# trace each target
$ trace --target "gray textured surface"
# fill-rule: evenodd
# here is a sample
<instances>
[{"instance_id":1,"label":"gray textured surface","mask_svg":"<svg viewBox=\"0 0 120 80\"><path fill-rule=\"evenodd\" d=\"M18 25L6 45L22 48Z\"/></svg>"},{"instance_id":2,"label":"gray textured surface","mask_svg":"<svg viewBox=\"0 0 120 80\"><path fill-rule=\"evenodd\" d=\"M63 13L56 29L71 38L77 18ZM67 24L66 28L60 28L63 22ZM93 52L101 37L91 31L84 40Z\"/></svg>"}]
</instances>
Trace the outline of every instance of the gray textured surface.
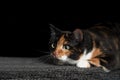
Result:
<instances>
[{"instance_id":1,"label":"gray textured surface","mask_svg":"<svg viewBox=\"0 0 120 80\"><path fill-rule=\"evenodd\" d=\"M88 69L81 69L74 66L66 65L61 66L59 65L52 64L53 60L54 59L52 59L48 56L44 56L40 58L14 58L0 57L0 79L6 80L7 79L27 79L31 80L35 79L44 80L120 80L120 70L114 71L109 73L105 73L101 68L95 68L95 67Z\"/></svg>"}]
</instances>

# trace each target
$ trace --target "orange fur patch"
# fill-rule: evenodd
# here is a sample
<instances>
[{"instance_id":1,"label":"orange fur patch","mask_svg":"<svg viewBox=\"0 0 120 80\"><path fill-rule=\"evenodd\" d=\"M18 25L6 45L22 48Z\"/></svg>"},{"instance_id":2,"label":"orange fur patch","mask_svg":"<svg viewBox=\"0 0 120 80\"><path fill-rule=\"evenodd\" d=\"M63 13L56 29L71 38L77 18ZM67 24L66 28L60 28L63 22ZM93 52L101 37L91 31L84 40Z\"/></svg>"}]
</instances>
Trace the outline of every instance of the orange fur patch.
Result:
<instances>
[{"instance_id":1,"label":"orange fur patch","mask_svg":"<svg viewBox=\"0 0 120 80\"><path fill-rule=\"evenodd\" d=\"M89 61L92 65L99 67L101 66L100 63L100 59L98 58L94 58Z\"/></svg>"},{"instance_id":2,"label":"orange fur patch","mask_svg":"<svg viewBox=\"0 0 120 80\"><path fill-rule=\"evenodd\" d=\"M99 67L100 65L100 59L99 58L95 58L103 53L101 52L100 48L96 48L96 45L94 41L93 40L93 44L94 48L92 49L95 49L93 53L92 54L92 58L88 61L93 65Z\"/></svg>"},{"instance_id":3,"label":"orange fur patch","mask_svg":"<svg viewBox=\"0 0 120 80\"><path fill-rule=\"evenodd\" d=\"M99 48L95 48L95 50L92 55L92 58L94 58L102 54L102 53Z\"/></svg>"},{"instance_id":4,"label":"orange fur patch","mask_svg":"<svg viewBox=\"0 0 120 80\"><path fill-rule=\"evenodd\" d=\"M66 39L65 41L64 35L62 35L57 44L56 51L55 49L54 54L58 57L60 57L64 55L70 55L71 52L69 50L65 49L63 49L63 45L68 43L66 41Z\"/></svg>"}]
</instances>

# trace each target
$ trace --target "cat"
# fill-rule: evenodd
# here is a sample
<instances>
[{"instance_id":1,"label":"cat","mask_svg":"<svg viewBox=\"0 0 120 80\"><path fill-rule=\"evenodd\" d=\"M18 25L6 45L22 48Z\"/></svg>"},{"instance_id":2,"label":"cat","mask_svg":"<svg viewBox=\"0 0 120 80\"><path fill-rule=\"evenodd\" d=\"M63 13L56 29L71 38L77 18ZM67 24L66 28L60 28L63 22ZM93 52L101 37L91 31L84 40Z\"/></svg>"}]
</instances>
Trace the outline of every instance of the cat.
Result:
<instances>
[{"instance_id":1,"label":"cat","mask_svg":"<svg viewBox=\"0 0 120 80\"><path fill-rule=\"evenodd\" d=\"M75 65L78 67L83 68L89 68L93 66L98 67L102 67L104 71L109 72L112 70L120 68L120 40L119 32L117 32L114 30L109 28L102 24L97 24L92 27L91 27L87 29L80 29L78 28L72 31L63 31L55 27L54 25L50 24L51 36L49 43L49 46L51 54L54 58L59 60L59 61L63 63L67 63ZM116 30L118 30L117 28Z\"/></svg>"}]
</instances>

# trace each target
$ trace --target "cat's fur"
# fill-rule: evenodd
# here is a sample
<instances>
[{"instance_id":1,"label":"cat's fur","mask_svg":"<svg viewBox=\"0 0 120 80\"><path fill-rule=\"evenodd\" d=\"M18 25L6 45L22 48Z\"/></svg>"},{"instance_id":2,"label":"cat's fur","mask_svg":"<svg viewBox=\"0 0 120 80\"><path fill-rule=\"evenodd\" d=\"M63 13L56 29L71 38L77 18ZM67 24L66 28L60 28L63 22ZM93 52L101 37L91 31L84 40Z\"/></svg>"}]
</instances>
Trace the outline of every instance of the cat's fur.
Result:
<instances>
[{"instance_id":1,"label":"cat's fur","mask_svg":"<svg viewBox=\"0 0 120 80\"><path fill-rule=\"evenodd\" d=\"M112 29L112 30L107 27L105 26L107 25L99 24L87 29L83 30L81 29L76 29L72 32L68 31L61 31L61 30L57 28L52 25L51 24L50 30L51 28L51 36L49 44L50 45L51 55L55 58L63 62L71 64L75 64L77 67L84 68L90 68L91 66L102 67L106 72L110 72L109 71L120 67L119 62L120 64L120 38L119 33L116 28L116 31ZM114 25L113 27L115 27Z\"/></svg>"}]
</instances>

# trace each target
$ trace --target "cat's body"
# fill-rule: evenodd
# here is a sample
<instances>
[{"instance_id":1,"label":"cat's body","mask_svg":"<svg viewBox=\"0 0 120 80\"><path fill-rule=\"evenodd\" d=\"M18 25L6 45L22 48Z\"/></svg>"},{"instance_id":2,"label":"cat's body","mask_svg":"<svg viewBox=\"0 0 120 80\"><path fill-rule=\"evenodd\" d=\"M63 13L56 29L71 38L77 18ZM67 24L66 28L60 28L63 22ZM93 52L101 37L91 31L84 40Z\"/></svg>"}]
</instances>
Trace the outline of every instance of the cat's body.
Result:
<instances>
[{"instance_id":1,"label":"cat's body","mask_svg":"<svg viewBox=\"0 0 120 80\"><path fill-rule=\"evenodd\" d=\"M117 33L114 33L116 32L112 30L100 25L96 25L96 26L85 30L77 29L76 28L73 32L67 31L62 31L54 27L51 27L51 40L50 38L51 55L55 58L63 62L71 64L75 64L77 67L84 68L90 68L92 66L101 67L107 72L108 72L114 68L119 68L120 58L120 41L119 43L120 38L119 38Z\"/></svg>"}]
</instances>

